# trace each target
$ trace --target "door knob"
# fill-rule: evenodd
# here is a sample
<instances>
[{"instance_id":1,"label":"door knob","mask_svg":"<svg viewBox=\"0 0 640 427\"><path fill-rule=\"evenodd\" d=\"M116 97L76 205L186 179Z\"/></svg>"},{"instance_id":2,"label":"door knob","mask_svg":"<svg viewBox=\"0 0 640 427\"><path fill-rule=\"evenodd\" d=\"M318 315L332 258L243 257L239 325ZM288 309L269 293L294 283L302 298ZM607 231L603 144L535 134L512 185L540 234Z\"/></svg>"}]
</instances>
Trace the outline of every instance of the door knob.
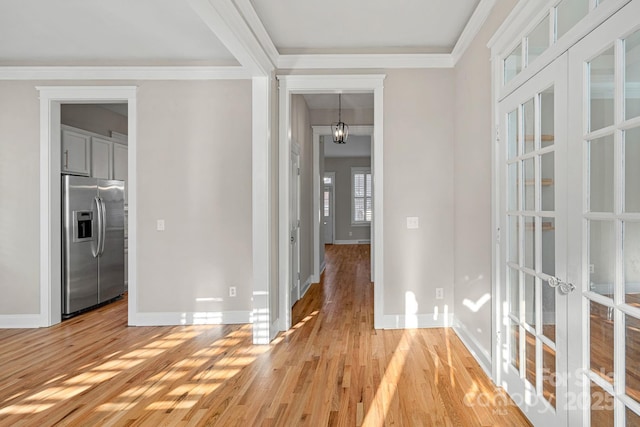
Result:
<instances>
[{"instance_id":1,"label":"door knob","mask_svg":"<svg viewBox=\"0 0 640 427\"><path fill-rule=\"evenodd\" d=\"M293 243L295 242L295 237L293 236L290 237L290 242Z\"/></svg>"},{"instance_id":2,"label":"door knob","mask_svg":"<svg viewBox=\"0 0 640 427\"><path fill-rule=\"evenodd\" d=\"M562 294L566 295L574 291L575 290L575 286L571 283L566 282L561 280L556 277L551 277L548 281L549 286L553 288L558 288Z\"/></svg>"}]
</instances>

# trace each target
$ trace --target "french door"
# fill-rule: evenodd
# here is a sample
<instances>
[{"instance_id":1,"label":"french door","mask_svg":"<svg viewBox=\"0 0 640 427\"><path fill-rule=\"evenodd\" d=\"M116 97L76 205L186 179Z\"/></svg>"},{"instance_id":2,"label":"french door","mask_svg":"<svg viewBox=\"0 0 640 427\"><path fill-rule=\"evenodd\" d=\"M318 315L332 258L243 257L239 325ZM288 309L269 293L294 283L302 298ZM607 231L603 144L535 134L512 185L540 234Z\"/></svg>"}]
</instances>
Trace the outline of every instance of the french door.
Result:
<instances>
[{"instance_id":1,"label":"french door","mask_svg":"<svg viewBox=\"0 0 640 427\"><path fill-rule=\"evenodd\" d=\"M584 397L583 425L599 426L640 426L640 19L640 0L629 3L569 50L569 72L572 77L569 89L569 150L572 154L569 164L569 278L579 289L580 298L570 310L576 313L569 322L570 346L583 349L574 355L582 370L581 391Z\"/></svg>"},{"instance_id":2,"label":"french door","mask_svg":"<svg viewBox=\"0 0 640 427\"><path fill-rule=\"evenodd\" d=\"M499 105L501 124L500 137L501 230L504 237L501 245L502 355L500 362L501 380L514 400L536 425L561 426L567 424L567 382L558 380L568 372L568 344L567 335L568 295L574 290L566 280L567 250L567 217L566 180L567 146L566 142L567 122L567 58L565 54L502 100Z\"/></svg>"},{"instance_id":3,"label":"french door","mask_svg":"<svg viewBox=\"0 0 640 427\"><path fill-rule=\"evenodd\" d=\"M502 100L499 105L501 133L499 165L500 175L500 226L502 233L500 270L501 332L502 337L500 375L503 385L535 425L608 427L640 426L640 19L640 0L630 2L548 66Z\"/></svg>"}]
</instances>

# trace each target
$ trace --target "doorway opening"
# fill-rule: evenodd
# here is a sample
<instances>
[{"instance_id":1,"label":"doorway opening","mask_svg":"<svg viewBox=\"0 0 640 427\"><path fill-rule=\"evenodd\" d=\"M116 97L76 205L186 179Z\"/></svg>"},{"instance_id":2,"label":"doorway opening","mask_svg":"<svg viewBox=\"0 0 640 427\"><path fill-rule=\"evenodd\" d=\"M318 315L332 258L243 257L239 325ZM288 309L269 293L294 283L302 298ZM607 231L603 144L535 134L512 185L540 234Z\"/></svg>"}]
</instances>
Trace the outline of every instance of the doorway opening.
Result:
<instances>
[{"instance_id":1,"label":"doorway opening","mask_svg":"<svg viewBox=\"0 0 640 427\"><path fill-rule=\"evenodd\" d=\"M40 185L40 253L41 265L39 326L50 326L60 322L62 318L62 282L61 248L62 232L60 175L63 171L62 154L62 105L85 104L119 105L126 104L127 156L126 162L122 161L122 152L118 153L120 164L118 174L127 176L128 223L132 225L128 229L128 245L129 249L128 264L129 312L128 324L135 324L137 301L135 277L136 267L135 251L136 245L136 194L135 190L136 178L136 88L132 86L79 86L75 87L52 86L37 88L40 93L40 150L41 154L40 167L41 172ZM118 138L120 145L124 146L124 134L116 131L109 138ZM85 166L91 165L90 148L84 156Z\"/></svg>"},{"instance_id":2,"label":"doorway opening","mask_svg":"<svg viewBox=\"0 0 640 427\"><path fill-rule=\"evenodd\" d=\"M383 314L382 251L383 147L383 110L383 75L348 76L279 76L280 86L280 108L279 171L279 261L279 308L275 314L279 317L271 322L281 331L291 328L291 253L293 249L290 243L291 209L289 195L293 178L290 166L290 153L299 136L293 131L300 118L293 105L295 101L294 95L317 96L324 95L338 99L336 94L351 95L365 95L372 99L372 126L350 126L350 135L357 135L358 131L367 133L371 140L371 162L370 166L371 196L371 234L373 277L380 279L374 281L374 316L376 327L382 327ZM332 134L328 125L336 118L332 116L315 123L327 123L322 126L314 126L312 132L313 162L310 166L312 171L312 182L307 186L303 183L303 189L313 190L311 222L312 233L305 238L307 243L312 249L312 264L310 280L317 282L320 278L324 244L324 237L321 232L322 228L322 216L321 199L323 180L320 163L325 158L318 150L320 137ZM304 273L301 278L301 282L305 280Z\"/></svg>"}]
</instances>

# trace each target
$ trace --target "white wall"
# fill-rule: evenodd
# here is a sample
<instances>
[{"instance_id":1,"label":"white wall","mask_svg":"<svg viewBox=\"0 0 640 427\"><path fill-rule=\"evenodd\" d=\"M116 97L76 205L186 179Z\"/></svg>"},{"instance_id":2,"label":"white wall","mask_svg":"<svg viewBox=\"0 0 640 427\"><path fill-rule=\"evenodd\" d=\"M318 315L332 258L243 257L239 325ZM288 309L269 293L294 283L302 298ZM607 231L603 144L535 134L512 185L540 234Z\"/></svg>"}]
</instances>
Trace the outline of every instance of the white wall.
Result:
<instances>
[{"instance_id":1,"label":"white wall","mask_svg":"<svg viewBox=\"0 0 640 427\"><path fill-rule=\"evenodd\" d=\"M386 70L387 77L384 82L384 252L384 315L425 314L444 313L446 307L450 314L453 308L454 198L453 170L454 130L454 72L450 69L428 69L424 70ZM406 227L406 217L418 217L420 228L411 230ZM444 300L435 300L435 288L444 288Z\"/></svg>"},{"instance_id":2,"label":"white wall","mask_svg":"<svg viewBox=\"0 0 640 427\"><path fill-rule=\"evenodd\" d=\"M140 312L207 312L251 310L252 280L251 161L251 81L205 81L201 82L144 82L138 89L138 222L138 299ZM155 228L157 219L165 219L166 231L158 232ZM228 286L237 286L237 298L228 297Z\"/></svg>"},{"instance_id":3,"label":"white wall","mask_svg":"<svg viewBox=\"0 0 640 427\"><path fill-rule=\"evenodd\" d=\"M455 186L455 304L454 308L456 317L463 328L481 349L490 355L491 345L491 288L491 161L492 125L491 110L492 104L490 51L485 45L518 0L498 0L489 18L455 68L455 131L454 166Z\"/></svg>"},{"instance_id":4,"label":"white wall","mask_svg":"<svg viewBox=\"0 0 640 427\"><path fill-rule=\"evenodd\" d=\"M303 95L292 95L291 103L292 121L292 140L300 145L300 241L300 286L303 287L308 278L312 275L313 267L313 161L312 129L310 122L310 112Z\"/></svg>"},{"instance_id":5,"label":"white wall","mask_svg":"<svg viewBox=\"0 0 640 427\"><path fill-rule=\"evenodd\" d=\"M118 85L134 84L138 85L138 189L138 302L141 313L247 311L252 310L251 192L251 81L235 81L170 82L118 82ZM0 81L0 212L0 315L39 314L39 101L36 86L60 83L37 81ZM166 219L166 232L155 231L156 219ZM228 286L237 286L237 298L228 298ZM64 85L85 85L102 83L65 81Z\"/></svg>"},{"instance_id":6,"label":"white wall","mask_svg":"<svg viewBox=\"0 0 640 427\"><path fill-rule=\"evenodd\" d=\"M111 130L123 134L128 134L128 117L97 105L85 104L63 104L61 107L61 123L67 125L97 133L109 137L111 136Z\"/></svg>"},{"instance_id":7,"label":"white wall","mask_svg":"<svg viewBox=\"0 0 640 427\"><path fill-rule=\"evenodd\" d=\"M0 81L0 285L0 314L39 314L39 142L39 106L38 93L33 84L22 82Z\"/></svg>"}]
</instances>

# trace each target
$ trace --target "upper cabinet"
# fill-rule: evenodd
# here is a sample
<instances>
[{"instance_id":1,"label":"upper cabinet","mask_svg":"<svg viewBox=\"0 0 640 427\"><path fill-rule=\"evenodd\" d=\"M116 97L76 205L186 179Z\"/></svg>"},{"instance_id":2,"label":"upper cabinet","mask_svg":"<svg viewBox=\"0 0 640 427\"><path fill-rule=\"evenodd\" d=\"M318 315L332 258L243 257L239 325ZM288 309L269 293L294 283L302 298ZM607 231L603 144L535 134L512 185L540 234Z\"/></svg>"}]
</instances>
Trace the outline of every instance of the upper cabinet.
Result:
<instances>
[{"instance_id":1,"label":"upper cabinet","mask_svg":"<svg viewBox=\"0 0 640 427\"><path fill-rule=\"evenodd\" d=\"M113 179L113 149L114 143L106 139L98 137L91 137L92 153L92 167L91 176L96 178L109 179Z\"/></svg>"},{"instance_id":2,"label":"upper cabinet","mask_svg":"<svg viewBox=\"0 0 640 427\"><path fill-rule=\"evenodd\" d=\"M128 149L126 135L118 134L114 137L107 137L65 125L61 125L62 148L61 167L62 173L91 176L96 178L121 180L125 182L125 203L127 203L128 190L127 186L128 170Z\"/></svg>"},{"instance_id":3,"label":"upper cabinet","mask_svg":"<svg viewBox=\"0 0 640 427\"><path fill-rule=\"evenodd\" d=\"M112 160L113 167L112 169L113 173L112 179L121 180L127 182L128 178L128 147L129 146L117 143L113 143L113 162ZM125 205L128 201L128 187L129 186L125 185Z\"/></svg>"},{"instance_id":4,"label":"upper cabinet","mask_svg":"<svg viewBox=\"0 0 640 427\"><path fill-rule=\"evenodd\" d=\"M87 134L68 129L62 129L62 136L61 146L62 150L61 157L61 169L63 173L67 173L90 176L91 172L91 137Z\"/></svg>"}]
</instances>

